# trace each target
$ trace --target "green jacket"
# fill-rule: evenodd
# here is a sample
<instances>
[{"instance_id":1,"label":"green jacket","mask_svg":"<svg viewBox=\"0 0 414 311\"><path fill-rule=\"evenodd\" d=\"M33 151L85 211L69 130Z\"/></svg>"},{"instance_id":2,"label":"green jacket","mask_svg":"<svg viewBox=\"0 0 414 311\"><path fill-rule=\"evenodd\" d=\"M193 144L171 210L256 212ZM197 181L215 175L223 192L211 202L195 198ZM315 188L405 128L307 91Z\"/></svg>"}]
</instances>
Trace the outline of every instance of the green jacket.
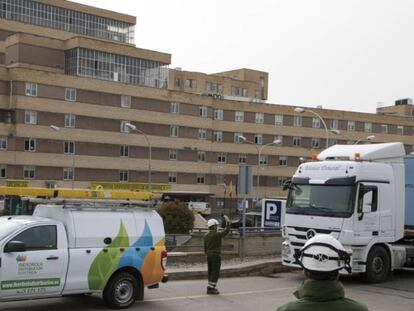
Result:
<instances>
[{"instance_id":1,"label":"green jacket","mask_svg":"<svg viewBox=\"0 0 414 311\"><path fill-rule=\"evenodd\" d=\"M228 234L230 230L230 223L228 223L224 231L220 232L213 230L211 230L205 235L204 240L204 250L206 255L221 255L222 238Z\"/></svg>"},{"instance_id":2,"label":"green jacket","mask_svg":"<svg viewBox=\"0 0 414 311\"><path fill-rule=\"evenodd\" d=\"M288 303L278 308L277 311L310 311L308 310L317 311L368 311L367 307L364 305L351 299L344 298L344 286L338 281L318 281L307 279L303 283L294 294L299 299L296 301Z\"/></svg>"}]
</instances>

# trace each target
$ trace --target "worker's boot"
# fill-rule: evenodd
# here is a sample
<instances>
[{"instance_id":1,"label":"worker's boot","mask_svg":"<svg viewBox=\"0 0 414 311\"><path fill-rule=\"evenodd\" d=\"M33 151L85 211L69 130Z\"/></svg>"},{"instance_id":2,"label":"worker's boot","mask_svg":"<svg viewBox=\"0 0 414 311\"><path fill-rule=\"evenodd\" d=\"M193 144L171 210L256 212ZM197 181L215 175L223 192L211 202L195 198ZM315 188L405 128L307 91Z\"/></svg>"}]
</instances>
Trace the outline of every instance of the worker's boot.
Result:
<instances>
[{"instance_id":1,"label":"worker's boot","mask_svg":"<svg viewBox=\"0 0 414 311\"><path fill-rule=\"evenodd\" d=\"M218 295L221 293L215 288L211 287L207 287L207 294L210 295Z\"/></svg>"}]
</instances>

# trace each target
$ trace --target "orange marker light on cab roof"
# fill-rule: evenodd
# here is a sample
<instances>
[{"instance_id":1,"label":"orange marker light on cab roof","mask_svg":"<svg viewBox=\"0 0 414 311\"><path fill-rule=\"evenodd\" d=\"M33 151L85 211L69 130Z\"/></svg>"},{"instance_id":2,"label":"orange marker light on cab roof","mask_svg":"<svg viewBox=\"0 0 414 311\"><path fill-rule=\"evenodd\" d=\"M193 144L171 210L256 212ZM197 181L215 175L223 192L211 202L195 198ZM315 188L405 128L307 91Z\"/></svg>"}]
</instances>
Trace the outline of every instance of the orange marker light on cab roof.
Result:
<instances>
[{"instance_id":1,"label":"orange marker light on cab roof","mask_svg":"<svg viewBox=\"0 0 414 311\"><path fill-rule=\"evenodd\" d=\"M317 154L316 153L312 153L311 157L312 161L317 161Z\"/></svg>"},{"instance_id":2,"label":"orange marker light on cab roof","mask_svg":"<svg viewBox=\"0 0 414 311\"><path fill-rule=\"evenodd\" d=\"M354 157L355 161L360 161L361 160L360 153L359 154L358 152L354 154Z\"/></svg>"}]
</instances>

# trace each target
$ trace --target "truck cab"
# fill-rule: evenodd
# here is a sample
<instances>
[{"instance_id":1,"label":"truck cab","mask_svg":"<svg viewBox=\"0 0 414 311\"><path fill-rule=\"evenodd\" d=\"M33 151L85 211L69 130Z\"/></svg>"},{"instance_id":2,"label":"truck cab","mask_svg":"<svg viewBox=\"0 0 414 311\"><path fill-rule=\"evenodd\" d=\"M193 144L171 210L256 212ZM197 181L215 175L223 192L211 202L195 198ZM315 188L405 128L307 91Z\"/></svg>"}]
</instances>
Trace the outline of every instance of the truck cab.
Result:
<instances>
[{"instance_id":1,"label":"truck cab","mask_svg":"<svg viewBox=\"0 0 414 311\"><path fill-rule=\"evenodd\" d=\"M404 215L405 211L404 190L404 160L405 152L402 143L387 143L385 144L359 145L336 145L327 149L319 154L316 161L301 164L288 185L289 193L286 208L285 222L282 232L285 239L282 246L282 263L287 266L299 267L294 256L305 243L316 234L321 233L330 234L339 240L352 256L352 273L364 273L369 282L379 282L385 279L391 270L401 264L401 249L393 245L404 237Z\"/></svg>"}]
</instances>

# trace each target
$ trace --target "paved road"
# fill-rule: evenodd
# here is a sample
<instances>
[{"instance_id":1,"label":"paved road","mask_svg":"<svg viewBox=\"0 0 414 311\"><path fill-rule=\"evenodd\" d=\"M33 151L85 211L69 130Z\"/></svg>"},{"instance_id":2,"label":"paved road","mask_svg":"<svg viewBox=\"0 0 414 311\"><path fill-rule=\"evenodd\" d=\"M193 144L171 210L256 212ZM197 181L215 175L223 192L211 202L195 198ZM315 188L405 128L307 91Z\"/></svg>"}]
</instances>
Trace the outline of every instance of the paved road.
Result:
<instances>
[{"instance_id":1,"label":"paved road","mask_svg":"<svg viewBox=\"0 0 414 311\"><path fill-rule=\"evenodd\" d=\"M205 281L177 281L168 283L159 289L146 290L146 301L138 302L129 310L176 311L210 311L214 310L233 311L242 311L246 310L265 311L275 310L277 306L294 299L292 292L302 279L301 273L282 273L271 277L232 278L220 280L220 287L222 294L218 296L205 296ZM365 302L371 311L414 311L414 272L399 272L387 282L379 285L366 285L360 282L358 278L348 278L343 280L349 297ZM56 310L64 311L69 310L106 310L99 296L90 296L88 297L70 297L53 299L5 303L0 303L0 311L33 311Z\"/></svg>"}]
</instances>

